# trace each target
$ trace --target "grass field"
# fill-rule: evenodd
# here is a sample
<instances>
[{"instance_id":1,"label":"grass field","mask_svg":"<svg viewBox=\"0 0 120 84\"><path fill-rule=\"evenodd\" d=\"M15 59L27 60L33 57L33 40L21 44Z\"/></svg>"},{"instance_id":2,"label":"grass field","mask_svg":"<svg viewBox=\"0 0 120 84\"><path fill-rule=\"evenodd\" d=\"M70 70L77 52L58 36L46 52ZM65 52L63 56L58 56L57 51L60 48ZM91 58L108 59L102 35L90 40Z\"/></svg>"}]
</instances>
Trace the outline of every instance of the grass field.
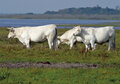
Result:
<instances>
[{"instance_id":1,"label":"grass field","mask_svg":"<svg viewBox=\"0 0 120 84\"><path fill-rule=\"evenodd\" d=\"M9 31L5 28L0 28L0 63L5 63L28 62L33 63L40 62L44 62L48 61L52 63L62 63L60 62L79 63L98 64L100 65L100 67L96 69L86 69L78 68L64 69L44 68L19 68L21 69L15 68L11 69L5 68L0 69L0 84L120 84L120 45L119 47L120 43L120 31L118 30L116 30L116 47L117 47L115 51L107 51L108 45L107 43L102 45L98 45L97 48L97 50L93 51L85 52L85 48L84 44L80 43L77 43L76 47L70 50L68 45L61 45L59 50L55 51L53 50L49 50L47 42L41 43L32 43L31 49L27 49L16 39L7 39L7 35ZM67 29L58 29L58 34L60 35L64 33Z\"/></svg>"},{"instance_id":2,"label":"grass field","mask_svg":"<svg viewBox=\"0 0 120 84\"><path fill-rule=\"evenodd\" d=\"M42 68L24 68L16 69L12 69L2 68L4 69L0 69L0 84L120 84L120 69L118 68L107 68L91 69L82 69L78 68L66 69L61 69L45 68L46 69Z\"/></svg>"}]
</instances>

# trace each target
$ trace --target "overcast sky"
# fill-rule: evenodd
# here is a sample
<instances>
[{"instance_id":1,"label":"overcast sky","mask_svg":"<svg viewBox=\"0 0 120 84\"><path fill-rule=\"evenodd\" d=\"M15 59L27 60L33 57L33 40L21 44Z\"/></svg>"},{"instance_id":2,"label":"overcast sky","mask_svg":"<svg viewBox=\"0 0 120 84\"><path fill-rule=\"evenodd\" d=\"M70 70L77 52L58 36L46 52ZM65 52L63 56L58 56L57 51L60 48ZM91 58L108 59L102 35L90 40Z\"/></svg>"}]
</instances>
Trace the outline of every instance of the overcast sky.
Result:
<instances>
[{"instance_id":1,"label":"overcast sky","mask_svg":"<svg viewBox=\"0 0 120 84\"><path fill-rule=\"evenodd\" d=\"M0 0L0 13L26 13L30 12L37 13L43 13L49 10L51 11L55 11L61 9L75 7L75 8L84 7L92 7L98 5L102 7L106 7L106 6L110 8L115 8L116 6L120 6L120 0Z\"/></svg>"}]
</instances>

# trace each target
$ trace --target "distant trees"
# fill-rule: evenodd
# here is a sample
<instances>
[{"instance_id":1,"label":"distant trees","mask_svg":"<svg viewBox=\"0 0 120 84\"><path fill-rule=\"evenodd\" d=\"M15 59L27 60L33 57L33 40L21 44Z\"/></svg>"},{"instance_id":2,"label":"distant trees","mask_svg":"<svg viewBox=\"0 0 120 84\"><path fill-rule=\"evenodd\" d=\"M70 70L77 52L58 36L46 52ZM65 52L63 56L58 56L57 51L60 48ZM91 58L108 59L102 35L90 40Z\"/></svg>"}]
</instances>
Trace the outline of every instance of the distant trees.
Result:
<instances>
[{"instance_id":1,"label":"distant trees","mask_svg":"<svg viewBox=\"0 0 120 84\"><path fill-rule=\"evenodd\" d=\"M57 11L48 11L43 14L70 14L74 15L76 14L80 14L83 15L81 14L92 15L94 14L99 15L119 15L120 14L120 10L119 6L115 6L117 7L114 9L106 7L107 8L103 8L98 5L94 7L90 7L82 8L84 7L80 8L70 8L64 9Z\"/></svg>"},{"instance_id":2,"label":"distant trees","mask_svg":"<svg viewBox=\"0 0 120 84\"><path fill-rule=\"evenodd\" d=\"M34 15L34 13L30 12L25 14L29 15Z\"/></svg>"},{"instance_id":3,"label":"distant trees","mask_svg":"<svg viewBox=\"0 0 120 84\"><path fill-rule=\"evenodd\" d=\"M120 7L117 5L115 8L115 9L120 11Z\"/></svg>"}]
</instances>

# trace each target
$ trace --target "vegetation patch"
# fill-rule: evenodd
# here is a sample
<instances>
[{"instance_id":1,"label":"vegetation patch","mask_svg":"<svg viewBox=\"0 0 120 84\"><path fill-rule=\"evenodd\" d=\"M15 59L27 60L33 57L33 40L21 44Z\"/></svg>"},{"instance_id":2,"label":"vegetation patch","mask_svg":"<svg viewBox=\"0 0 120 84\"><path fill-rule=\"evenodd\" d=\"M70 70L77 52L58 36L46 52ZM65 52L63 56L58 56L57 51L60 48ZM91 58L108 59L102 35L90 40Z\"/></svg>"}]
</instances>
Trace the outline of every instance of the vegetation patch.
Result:
<instances>
[{"instance_id":1,"label":"vegetation patch","mask_svg":"<svg viewBox=\"0 0 120 84\"><path fill-rule=\"evenodd\" d=\"M0 70L0 83L3 84L41 84L39 83L46 84L62 84L60 83L65 84L119 84L120 82L120 74L119 76L120 71L119 68L107 68L91 69L83 69L79 68L65 69L61 69L45 68L27 68L13 69L3 68L1 69Z\"/></svg>"}]
</instances>

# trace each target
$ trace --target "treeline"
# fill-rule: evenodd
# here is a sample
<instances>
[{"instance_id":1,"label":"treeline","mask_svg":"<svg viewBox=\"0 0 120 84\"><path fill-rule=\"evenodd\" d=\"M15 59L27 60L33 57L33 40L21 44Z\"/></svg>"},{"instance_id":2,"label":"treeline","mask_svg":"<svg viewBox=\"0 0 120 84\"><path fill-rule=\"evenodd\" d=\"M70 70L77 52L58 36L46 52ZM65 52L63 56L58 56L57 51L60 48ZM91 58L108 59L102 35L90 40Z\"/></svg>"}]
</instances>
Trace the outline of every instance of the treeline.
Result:
<instances>
[{"instance_id":1,"label":"treeline","mask_svg":"<svg viewBox=\"0 0 120 84\"><path fill-rule=\"evenodd\" d=\"M120 13L120 9L117 7L116 9L108 8L109 7L103 8L99 6L95 6L97 7L93 7L79 8L69 8L56 11L48 11L43 14L66 14L77 15L81 14L79 15L85 15L83 14L90 15L119 15Z\"/></svg>"},{"instance_id":2,"label":"treeline","mask_svg":"<svg viewBox=\"0 0 120 84\"><path fill-rule=\"evenodd\" d=\"M85 15L79 15L81 14L77 15L65 14L3 14L5 15L0 15L0 19L4 18L13 19L100 19L104 20L102 19L107 20L120 20L120 15L87 15L83 14Z\"/></svg>"}]
</instances>

